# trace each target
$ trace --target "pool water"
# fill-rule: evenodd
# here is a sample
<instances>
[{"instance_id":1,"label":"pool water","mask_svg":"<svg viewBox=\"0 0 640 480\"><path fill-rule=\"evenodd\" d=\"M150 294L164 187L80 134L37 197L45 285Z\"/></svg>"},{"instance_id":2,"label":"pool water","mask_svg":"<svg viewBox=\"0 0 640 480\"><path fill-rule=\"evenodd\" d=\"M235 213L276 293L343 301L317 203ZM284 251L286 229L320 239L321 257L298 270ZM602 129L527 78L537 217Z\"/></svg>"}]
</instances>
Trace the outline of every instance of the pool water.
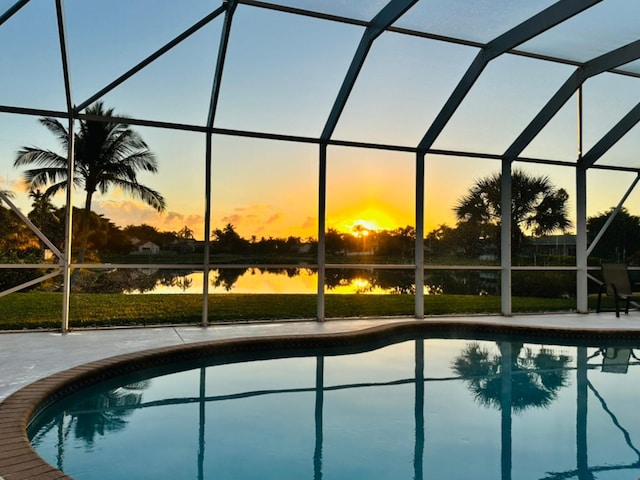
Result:
<instances>
[{"instance_id":1,"label":"pool water","mask_svg":"<svg viewBox=\"0 0 640 480\"><path fill-rule=\"evenodd\" d=\"M213 365L200 364L182 371L108 384L77 395L46 410L28 429L32 444L44 459L77 480L107 479L227 479L366 480L383 479L637 479L640 475L640 367L633 350L627 346L570 346L528 343L515 338L495 340L419 339L393 344L365 353L321 355L310 352L308 356Z\"/></svg>"}]
</instances>

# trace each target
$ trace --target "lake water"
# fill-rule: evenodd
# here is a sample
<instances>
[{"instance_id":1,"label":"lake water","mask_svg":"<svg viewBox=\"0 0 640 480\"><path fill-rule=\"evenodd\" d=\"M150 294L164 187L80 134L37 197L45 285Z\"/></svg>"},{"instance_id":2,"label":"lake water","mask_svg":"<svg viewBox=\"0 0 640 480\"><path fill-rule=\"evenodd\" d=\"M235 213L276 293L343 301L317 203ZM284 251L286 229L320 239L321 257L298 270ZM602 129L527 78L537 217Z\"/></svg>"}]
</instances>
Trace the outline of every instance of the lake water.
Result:
<instances>
[{"instance_id":1,"label":"lake water","mask_svg":"<svg viewBox=\"0 0 640 480\"><path fill-rule=\"evenodd\" d=\"M317 290L317 273L309 269L295 269L289 272L272 272L254 268L238 270L225 269L223 276L215 269L210 274L209 293L255 293L276 294L281 293L304 294L315 294ZM327 288L327 292L342 294L358 293L363 294L385 294L394 293L394 287L387 287L378 285L368 276L357 274L351 278L342 278ZM201 293L203 289L203 272L195 272L177 277L173 284L159 283L151 290L144 292L149 294L182 293ZM135 290L129 293L140 293Z\"/></svg>"}]
</instances>

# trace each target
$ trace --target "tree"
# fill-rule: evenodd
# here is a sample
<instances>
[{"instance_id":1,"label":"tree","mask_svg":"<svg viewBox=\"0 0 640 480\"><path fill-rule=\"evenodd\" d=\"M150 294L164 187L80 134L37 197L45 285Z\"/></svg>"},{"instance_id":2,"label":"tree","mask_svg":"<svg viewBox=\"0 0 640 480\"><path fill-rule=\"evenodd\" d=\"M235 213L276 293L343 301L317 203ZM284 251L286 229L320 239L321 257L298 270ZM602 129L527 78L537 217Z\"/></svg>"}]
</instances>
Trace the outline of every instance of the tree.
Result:
<instances>
[{"instance_id":1,"label":"tree","mask_svg":"<svg viewBox=\"0 0 640 480\"><path fill-rule=\"evenodd\" d=\"M194 238L194 233L192 229L185 225L183 228L176 233L178 239L183 240L193 240Z\"/></svg>"},{"instance_id":2,"label":"tree","mask_svg":"<svg viewBox=\"0 0 640 480\"><path fill-rule=\"evenodd\" d=\"M415 231L414 227L408 225L405 227L399 227L393 230L383 230L375 234L375 242L376 246L375 251L376 255L389 256L398 256L402 258L412 258L415 251Z\"/></svg>"},{"instance_id":3,"label":"tree","mask_svg":"<svg viewBox=\"0 0 640 480\"><path fill-rule=\"evenodd\" d=\"M38 189L29 191L29 196L32 200L32 209L27 215L29 219L51 242L59 248L61 248L64 240L64 222L62 222L55 206L51 203L51 199Z\"/></svg>"},{"instance_id":4,"label":"tree","mask_svg":"<svg viewBox=\"0 0 640 480\"><path fill-rule=\"evenodd\" d=\"M74 133L75 143L74 186L82 188L86 193L80 232L80 246L77 259L80 264L84 259L88 234L88 223L93 197L96 192L104 194L114 187L142 200L160 212L165 210L165 200L159 192L137 182L138 171L157 172L157 160L141 137L125 123L117 121L79 120L78 132ZM57 119L49 117L41 118L39 122L58 138L66 154L60 155L52 151L34 147L21 147L14 162L14 167L36 166L24 172L24 178L32 191L47 186L43 194L49 198L68 187L68 166L69 132ZM102 102L98 102L85 110L88 115L102 117L114 117L114 109L105 110Z\"/></svg>"},{"instance_id":5,"label":"tree","mask_svg":"<svg viewBox=\"0 0 640 480\"><path fill-rule=\"evenodd\" d=\"M222 229L215 229L211 235L214 237L213 242L219 251L227 253L241 253L248 248L249 242L240 236L235 230L232 224L228 224Z\"/></svg>"},{"instance_id":6,"label":"tree","mask_svg":"<svg viewBox=\"0 0 640 480\"><path fill-rule=\"evenodd\" d=\"M345 251L345 244L343 236L334 228L329 228L325 234L325 249L327 253L334 254Z\"/></svg>"},{"instance_id":7,"label":"tree","mask_svg":"<svg viewBox=\"0 0 640 480\"><path fill-rule=\"evenodd\" d=\"M140 243L151 242L161 245L161 234L156 227L144 223L139 225L129 225L124 228L123 231L130 239L131 242L135 240Z\"/></svg>"},{"instance_id":8,"label":"tree","mask_svg":"<svg viewBox=\"0 0 640 480\"><path fill-rule=\"evenodd\" d=\"M21 263L38 263L42 261L42 255L38 239L14 211L0 205L0 263L16 264ZM39 271L31 269L0 269L0 292L34 279L41 275Z\"/></svg>"},{"instance_id":9,"label":"tree","mask_svg":"<svg viewBox=\"0 0 640 480\"><path fill-rule=\"evenodd\" d=\"M621 262L628 261L634 263L638 263L640 259L640 217L630 214L627 209L622 208L613 219L605 232L594 248L592 256L611 261ZM588 218L587 223L587 233L589 244L591 244L613 212L614 207L605 212Z\"/></svg>"},{"instance_id":10,"label":"tree","mask_svg":"<svg viewBox=\"0 0 640 480\"><path fill-rule=\"evenodd\" d=\"M525 231L529 231L536 236L540 236L552 233L557 230L565 231L573 225L568 217L567 206L568 194L564 189L555 187L546 175L535 177L517 169L512 172L512 202L511 206L512 232L512 248L515 253L520 250ZM467 194L459 199L454 211L460 223L474 224L478 226L499 226L501 222L501 173L494 174L476 181Z\"/></svg>"}]
</instances>

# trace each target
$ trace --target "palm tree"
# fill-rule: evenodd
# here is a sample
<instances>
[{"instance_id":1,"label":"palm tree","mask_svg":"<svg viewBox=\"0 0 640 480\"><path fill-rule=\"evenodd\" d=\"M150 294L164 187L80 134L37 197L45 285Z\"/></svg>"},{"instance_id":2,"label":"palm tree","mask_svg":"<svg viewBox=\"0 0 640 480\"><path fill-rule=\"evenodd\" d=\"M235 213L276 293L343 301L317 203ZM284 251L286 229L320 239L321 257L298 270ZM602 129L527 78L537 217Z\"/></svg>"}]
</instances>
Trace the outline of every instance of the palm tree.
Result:
<instances>
[{"instance_id":1,"label":"palm tree","mask_svg":"<svg viewBox=\"0 0 640 480\"><path fill-rule=\"evenodd\" d=\"M106 194L112 187L120 188L127 193L142 200L160 212L165 210L165 201L161 194L137 182L137 175L139 171L157 172L157 162L154 155L140 136L130 128L128 124L116 121L81 120L75 138L74 186L83 188L86 193L80 231L81 242L77 259L79 263L83 262L86 249L89 226L88 220L94 193ZM58 138L67 155L60 155L52 151L33 147L21 147L14 162L14 167L33 166L37 167L24 171L24 178L32 191L47 186L44 194L47 198L68 187L68 160L69 132L56 118L44 117L39 122ZM115 117L113 109L105 110L102 102L98 102L85 110L88 115L102 117Z\"/></svg>"},{"instance_id":2,"label":"palm tree","mask_svg":"<svg viewBox=\"0 0 640 480\"><path fill-rule=\"evenodd\" d=\"M529 230L534 235L539 236L549 234L557 230L565 231L573 225L568 217L567 205L568 195L565 189L555 187L547 176L534 177L516 168L512 174L512 202L511 209L513 246L515 251L519 250L523 236L523 230ZM478 225L499 225L502 211L501 204L501 173L494 174L476 181L467 194L459 199L454 211L460 223L466 223Z\"/></svg>"},{"instance_id":3,"label":"palm tree","mask_svg":"<svg viewBox=\"0 0 640 480\"><path fill-rule=\"evenodd\" d=\"M177 232L177 236L179 239L186 240L193 240L194 238L194 231L189 228L189 227L185 225L182 229Z\"/></svg>"}]
</instances>

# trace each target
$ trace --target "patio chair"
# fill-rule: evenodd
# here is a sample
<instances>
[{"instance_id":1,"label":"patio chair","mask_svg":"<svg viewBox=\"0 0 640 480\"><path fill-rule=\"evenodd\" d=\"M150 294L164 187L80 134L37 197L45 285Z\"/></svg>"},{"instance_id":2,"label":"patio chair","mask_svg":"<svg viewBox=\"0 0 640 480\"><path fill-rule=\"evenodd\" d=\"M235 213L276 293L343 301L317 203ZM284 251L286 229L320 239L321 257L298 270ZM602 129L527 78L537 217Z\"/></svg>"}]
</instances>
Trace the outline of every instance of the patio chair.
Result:
<instances>
[{"instance_id":1,"label":"patio chair","mask_svg":"<svg viewBox=\"0 0 640 480\"><path fill-rule=\"evenodd\" d=\"M603 282L599 290L597 304L597 312L606 311L601 308L602 295L605 294L609 297L613 298L615 307L616 317L620 317L620 302L624 300L625 308L625 314L628 314L630 306L633 300L638 300L640 297L634 297L631 283L627 266L625 263L603 263L601 267ZM637 306L634 301L634 306Z\"/></svg>"}]
</instances>

